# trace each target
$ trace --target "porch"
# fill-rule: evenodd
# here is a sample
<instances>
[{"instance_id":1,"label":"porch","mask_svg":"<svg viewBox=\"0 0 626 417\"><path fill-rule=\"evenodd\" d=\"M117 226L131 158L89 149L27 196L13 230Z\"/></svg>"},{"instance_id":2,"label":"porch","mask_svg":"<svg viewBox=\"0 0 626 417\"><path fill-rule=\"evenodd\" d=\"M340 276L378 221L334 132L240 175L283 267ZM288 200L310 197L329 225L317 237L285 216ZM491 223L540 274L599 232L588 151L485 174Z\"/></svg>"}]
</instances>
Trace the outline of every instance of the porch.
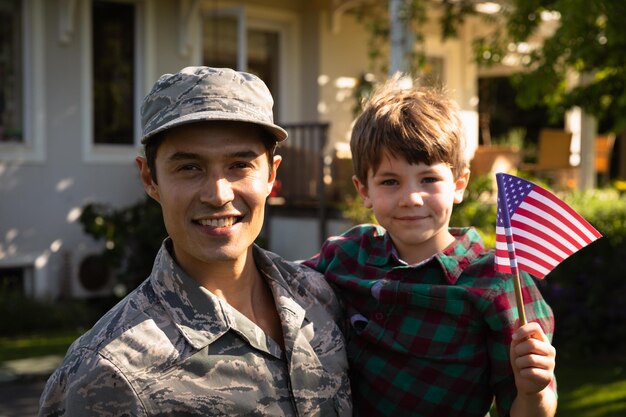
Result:
<instances>
[{"instance_id":1,"label":"porch","mask_svg":"<svg viewBox=\"0 0 626 417\"><path fill-rule=\"evenodd\" d=\"M319 122L282 124L289 134L289 138L281 144L276 153L283 157L274 188L268 200L264 230L262 234L265 246L288 259L303 259L316 253L326 238L342 232L351 225L350 221L343 219L339 205L343 196L339 184L344 184L349 180L351 173L346 169L341 169L348 161L337 161L332 155L328 155L325 151L328 141L329 123Z\"/></svg>"}]
</instances>

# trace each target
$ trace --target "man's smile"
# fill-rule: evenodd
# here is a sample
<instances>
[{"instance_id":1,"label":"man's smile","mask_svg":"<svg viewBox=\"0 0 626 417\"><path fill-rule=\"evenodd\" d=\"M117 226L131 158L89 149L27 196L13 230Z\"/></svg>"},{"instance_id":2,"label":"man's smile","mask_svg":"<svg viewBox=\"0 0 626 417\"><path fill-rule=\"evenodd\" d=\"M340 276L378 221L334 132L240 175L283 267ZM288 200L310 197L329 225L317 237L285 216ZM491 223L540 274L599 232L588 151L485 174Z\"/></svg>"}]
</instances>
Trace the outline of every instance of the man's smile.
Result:
<instances>
[{"instance_id":1,"label":"man's smile","mask_svg":"<svg viewBox=\"0 0 626 417\"><path fill-rule=\"evenodd\" d=\"M203 226L215 227L219 228L226 227L230 227L242 220L242 216L230 216L228 217L212 218L193 220L193 222Z\"/></svg>"}]
</instances>

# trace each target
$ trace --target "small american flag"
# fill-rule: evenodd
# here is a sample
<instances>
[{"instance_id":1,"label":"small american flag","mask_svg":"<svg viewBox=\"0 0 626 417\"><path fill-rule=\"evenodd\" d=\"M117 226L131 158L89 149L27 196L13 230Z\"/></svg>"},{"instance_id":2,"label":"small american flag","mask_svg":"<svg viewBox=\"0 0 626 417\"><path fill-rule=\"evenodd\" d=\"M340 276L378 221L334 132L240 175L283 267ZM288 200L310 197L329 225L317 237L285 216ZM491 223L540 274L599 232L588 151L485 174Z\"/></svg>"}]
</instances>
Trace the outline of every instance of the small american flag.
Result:
<instances>
[{"instance_id":1,"label":"small american flag","mask_svg":"<svg viewBox=\"0 0 626 417\"><path fill-rule=\"evenodd\" d=\"M496 229L496 271L516 274L516 268L527 272L537 278L542 279L564 259L600 237L600 233L570 207L548 191L528 181L508 174L498 173L496 177L498 186L498 197Z\"/></svg>"}]
</instances>

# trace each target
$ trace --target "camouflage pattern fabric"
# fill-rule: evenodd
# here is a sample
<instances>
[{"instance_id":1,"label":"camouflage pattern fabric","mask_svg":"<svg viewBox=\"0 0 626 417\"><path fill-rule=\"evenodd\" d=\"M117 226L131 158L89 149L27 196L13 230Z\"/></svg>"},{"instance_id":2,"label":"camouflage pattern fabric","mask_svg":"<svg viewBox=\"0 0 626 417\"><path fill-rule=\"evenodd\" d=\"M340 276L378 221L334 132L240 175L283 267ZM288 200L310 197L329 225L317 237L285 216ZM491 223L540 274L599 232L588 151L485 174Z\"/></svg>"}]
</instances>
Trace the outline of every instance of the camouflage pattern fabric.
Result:
<instances>
[{"instance_id":1,"label":"camouflage pattern fabric","mask_svg":"<svg viewBox=\"0 0 626 417\"><path fill-rule=\"evenodd\" d=\"M255 263L271 287L283 327L285 350L242 314L198 284L177 266L168 252L171 242L167 240L157 256L151 276L103 317L94 327L71 346L63 362L48 381L40 401L39 416L348 416L352 413L344 338L338 324L341 313L336 297L321 275L303 266L288 262L274 254L254 246Z\"/></svg>"},{"instance_id":2,"label":"camouflage pattern fabric","mask_svg":"<svg viewBox=\"0 0 626 417\"><path fill-rule=\"evenodd\" d=\"M154 134L179 125L193 122L218 120L247 122L261 125L271 132L278 142L287 139L287 132L273 122L273 98L265 83L255 75L226 68L201 67L187 67L174 74L165 74L160 77L146 96L141 106L142 140L144 144Z\"/></svg>"}]
</instances>

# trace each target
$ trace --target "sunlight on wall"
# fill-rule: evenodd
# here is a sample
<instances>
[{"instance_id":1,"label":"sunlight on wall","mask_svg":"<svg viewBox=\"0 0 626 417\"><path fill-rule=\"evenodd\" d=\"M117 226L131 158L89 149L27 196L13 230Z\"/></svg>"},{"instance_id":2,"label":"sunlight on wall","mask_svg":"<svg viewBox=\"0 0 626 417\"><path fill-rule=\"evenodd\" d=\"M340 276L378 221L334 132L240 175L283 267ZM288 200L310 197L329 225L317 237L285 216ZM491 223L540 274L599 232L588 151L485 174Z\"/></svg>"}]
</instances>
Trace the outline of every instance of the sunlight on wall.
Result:
<instances>
[{"instance_id":1,"label":"sunlight on wall","mask_svg":"<svg viewBox=\"0 0 626 417\"><path fill-rule=\"evenodd\" d=\"M50 248L51 252L55 253L59 251L61 248L63 244L63 242L61 239L57 239L51 243Z\"/></svg>"},{"instance_id":2,"label":"sunlight on wall","mask_svg":"<svg viewBox=\"0 0 626 417\"><path fill-rule=\"evenodd\" d=\"M68 223L72 223L76 221L80 216L82 213L82 209L79 207L73 207L68 213L66 219Z\"/></svg>"},{"instance_id":3,"label":"sunlight on wall","mask_svg":"<svg viewBox=\"0 0 626 417\"><path fill-rule=\"evenodd\" d=\"M38 269L44 269L47 264L49 259L50 253L50 252L46 250L45 252L36 258L35 263L35 267Z\"/></svg>"},{"instance_id":4,"label":"sunlight on wall","mask_svg":"<svg viewBox=\"0 0 626 417\"><path fill-rule=\"evenodd\" d=\"M19 233L17 229L15 228L13 228L8 230L5 236L5 240L8 242L10 242L14 240L18 235Z\"/></svg>"},{"instance_id":5,"label":"sunlight on wall","mask_svg":"<svg viewBox=\"0 0 626 417\"><path fill-rule=\"evenodd\" d=\"M74 185L74 179L72 178L67 178L58 182L56 186L56 189L58 192L62 192L68 189L72 186Z\"/></svg>"},{"instance_id":6,"label":"sunlight on wall","mask_svg":"<svg viewBox=\"0 0 626 417\"><path fill-rule=\"evenodd\" d=\"M334 84L336 88L343 89L352 89L356 86L357 82L356 78L352 77L339 77L335 80Z\"/></svg>"}]
</instances>

